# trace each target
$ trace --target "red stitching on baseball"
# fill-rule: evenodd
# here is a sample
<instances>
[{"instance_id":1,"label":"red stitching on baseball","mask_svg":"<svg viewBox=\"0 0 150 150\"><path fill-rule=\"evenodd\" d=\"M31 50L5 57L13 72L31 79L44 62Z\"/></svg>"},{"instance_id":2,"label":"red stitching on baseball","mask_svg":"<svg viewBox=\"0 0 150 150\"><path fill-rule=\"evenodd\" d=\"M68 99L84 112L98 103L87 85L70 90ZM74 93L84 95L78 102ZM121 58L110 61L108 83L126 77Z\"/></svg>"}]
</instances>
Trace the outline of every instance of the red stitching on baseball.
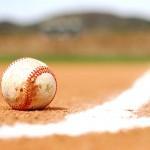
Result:
<instances>
[{"instance_id":1,"label":"red stitching on baseball","mask_svg":"<svg viewBox=\"0 0 150 150\"><path fill-rule=\"evenodd\" d=\"M35 84L34 84L38 76L44 73L48 73L52 74L52 75L54 78L56 82L56 90L54 94L54 96L53 96L51 101L53 100L56 94L57 90L57 81L54 74L51 72L47 66L40 66L38 67L31 72L27 80L27 82L25 86L25 88L24 86L22 90L22 94L18 99L17 98L18 102L17 106L16 104L12 104L11 107L15 109L25 110L29 109L29 107L32 102L32 98L35 96L36 92L36 88L37 88ZM20 100L21 102L20 104L19 102ZM32 109L31 107L30 109Z\"/></svg>"}]
</instances>

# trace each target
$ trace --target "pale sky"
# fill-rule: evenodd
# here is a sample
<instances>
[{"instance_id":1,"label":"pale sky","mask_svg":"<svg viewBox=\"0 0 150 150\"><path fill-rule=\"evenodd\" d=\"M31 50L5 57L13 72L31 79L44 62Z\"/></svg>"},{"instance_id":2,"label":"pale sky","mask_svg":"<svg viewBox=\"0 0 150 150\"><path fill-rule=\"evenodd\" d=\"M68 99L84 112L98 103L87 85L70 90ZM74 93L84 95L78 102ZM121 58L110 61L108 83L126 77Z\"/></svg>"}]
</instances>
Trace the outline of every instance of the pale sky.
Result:
<instances>
[{"instance_id":1,"label":"pale sky","mask_svg":"<svg viewBox=\"0 0 150 150\"><path fill-rule=\"evenodd\" d=\"M130 16L144 18L150 20L150 1L146 0L0 0L0 20L9 20L20 23L31 23L35 21L37 21L47 16L51 16L64 13L75 12L95 11L102 12L107 12L118 15L123 16Z\"/></svg>"}]
</instances>

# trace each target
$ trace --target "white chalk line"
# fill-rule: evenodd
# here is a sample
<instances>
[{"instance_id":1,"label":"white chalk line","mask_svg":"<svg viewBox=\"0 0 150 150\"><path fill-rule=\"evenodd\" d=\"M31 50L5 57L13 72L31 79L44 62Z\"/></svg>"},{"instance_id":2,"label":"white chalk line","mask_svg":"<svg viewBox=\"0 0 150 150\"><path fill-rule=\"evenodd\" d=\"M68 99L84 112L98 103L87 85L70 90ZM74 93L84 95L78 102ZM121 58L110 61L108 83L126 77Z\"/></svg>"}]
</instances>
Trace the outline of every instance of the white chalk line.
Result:
<instances>
[{"instance_id":1,"label":"white chalk line","mask_svg":"<svg viewBox=\"0 0 150 150\"><path fill-rule=\"evenodd\" d=\"M85 111L73 114L67 115L64 120L58 123L51 123L43 125L39 124L34 125L32 124L26 124L16 123L16 124L12 126L4 125L0 127L0 138L4 139L9 138L18 138L23 136L28 137L39 137L48 136L56 134L60 135L79 136L77 135L85 134L91 132L109 132L113 133L117 132L121 130L127 130L131 129L138 128L150 127L150 118L148 117L137 117L133 112L137 111L142 106L150 101L150 72L146 72L143 76L134 83L132 87L121 94L112 101L108 102Z\"/></svg>"}]
</instances>

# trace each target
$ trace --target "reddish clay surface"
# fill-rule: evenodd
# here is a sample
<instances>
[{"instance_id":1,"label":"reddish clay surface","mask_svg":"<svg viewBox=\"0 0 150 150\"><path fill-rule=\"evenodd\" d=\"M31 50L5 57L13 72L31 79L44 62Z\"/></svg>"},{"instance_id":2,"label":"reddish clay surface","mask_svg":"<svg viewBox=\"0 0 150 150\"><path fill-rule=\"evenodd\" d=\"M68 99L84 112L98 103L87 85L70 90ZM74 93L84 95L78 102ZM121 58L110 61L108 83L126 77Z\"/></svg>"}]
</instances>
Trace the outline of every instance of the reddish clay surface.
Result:
<instances>
[{"instance_id":1,"label":"reddish clay surface","mask_svg":"<svg viewBox=\"0 0 150 150\"><path fill-rule=\"evenodd\" d=\"M150 66L147 64L51 64L50 66L51 70L55 73L58 83L58 91L55 98L49 107L43 110L31 111L20 111L12 110L4 101L2 95L0 98L0 124L12 124L17 122L34 123L34 124L39 123L55 122L61 120L67 114L87 109L94 106L102 103L106 101L110 100L124 90L131 86L134 80L141 76ZM148 147L150 148L149 140L150 136L150 129L138 130L127 131L115 134L107 134L109 133L101 134L89 134L78 137L59 136L43 137L45 138L33 139L24 138L9 140L0 140L0 147L4 149L57 149L61 150L66 149L79 149L83 150L92 149L113 149L118 150L135 149L139 150L144 149ZM6 67L5 64L1 69L0 75Z\"/></svg>"},{"instance_id":2,"label":"reddish clay surface","mask_svg":"<svg viewBox=\"0 0 150 150\"><path fill-rule=\"evenodd\" d=\"M1 140L0 143L1 148L3 149L20 150L27 150L25 149L32 150L34 149L39 150L43 149L46 150L149 150L150 148L150 141L149 143L150 135L150 129L148 128L146 129L138 129L124 132L120 132L115 134L106 133L98 134L91 134L83 135L79 137L60 136L54 135L56 136L42 138L32 139L23 138L19 139L9 140Z\"/></svg>"}]
</instances>

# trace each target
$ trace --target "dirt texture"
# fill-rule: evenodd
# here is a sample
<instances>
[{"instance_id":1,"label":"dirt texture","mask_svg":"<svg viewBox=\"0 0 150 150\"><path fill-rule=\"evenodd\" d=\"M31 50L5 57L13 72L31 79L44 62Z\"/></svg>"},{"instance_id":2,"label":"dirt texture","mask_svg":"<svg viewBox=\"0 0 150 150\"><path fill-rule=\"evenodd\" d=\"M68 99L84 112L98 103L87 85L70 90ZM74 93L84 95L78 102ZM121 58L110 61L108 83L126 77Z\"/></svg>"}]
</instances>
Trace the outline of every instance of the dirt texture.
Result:
<instances>
[{"instance_id":1,"label":"dirt texture","mask_svg":"<svg viewBox=\"0 0 150 150\"><path fill-rule=\"evenodd\" d=\"M51 104L47 108L43 110L29 111L19 111L13 110L7 105L2 96L0 98L0 124L13 124L17 122L32 123L36 124L39 123L57 122L64 118L65 115L90 108L96 105L101 104L112 99L123 91L131 86L134 80L141 76L143 73L149 69L149 64L102 64L104 63L98 64L67 64L50 64L49 66L56 76L58 84L58 90L55 98ZM33 139L24 138L5 140L0 140L0 146L4 149L22 149L57 149L61 150L66 149L72 149L91 150L98 149L109 150L113 149L118 150L134 149L141 150L144 146L150 148L149 140L150 136L150 129L137 129L124 132L114 134L106 133L100 134L94 133L83 135L78 137L58 136L53 136L41 138ZM6 69L7 65L3 65L1 68L0 75Z\"/></svg>"},{"instance_id":2,"label":"dirt texture","mask_svg":"<svg viewBox=\"0 0 150 150\"><path fill-rule=\"evenodd\" d=\"M138 129L127 131L123 131L118 133L112 134L108 133L96 134L96 133L84 135L77 137L62 136L54 135L56 136L42 138L32 139L25 138L9 140L1 140L0 143L1 148L6 149L10 149L10 146L12 150L27 150L25 149L32 150L34 149L39 150L43 149L46 150L50 150L48 149L55 150L105 150L149 150L150 148L150 141L149 143L150 135L150 129L148 128L146 129Z\"/></svg>"}]
</instances>

